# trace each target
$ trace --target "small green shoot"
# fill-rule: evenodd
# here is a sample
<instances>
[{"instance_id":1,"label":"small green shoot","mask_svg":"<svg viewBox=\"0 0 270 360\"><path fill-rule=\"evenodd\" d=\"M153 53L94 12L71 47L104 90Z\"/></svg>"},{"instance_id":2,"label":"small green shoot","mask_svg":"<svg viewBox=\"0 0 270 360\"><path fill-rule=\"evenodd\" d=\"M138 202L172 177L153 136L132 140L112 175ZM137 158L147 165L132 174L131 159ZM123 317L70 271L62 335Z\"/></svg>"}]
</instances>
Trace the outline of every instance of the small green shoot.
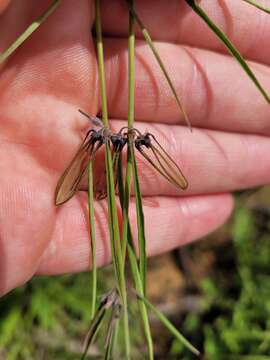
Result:
<instances>
[{"instance_id":1,"label":"small green shoot","mask_svg":"<svg viewBox=\"0 0 270 360\"><path fill-rule=\"evenodd\" d=\"M139 307L144 327L145 336L147 341L148 349L149 360L153 360L154 359L154 355L153 342L151 332L148 315L146 305L143 301L141 301L139 297L138 301L139 303ZM133 279L135 286L136 292L141 296L145 295L144 294L144 289L143 284L137 263L137 261L136 256L132 247L129 243L128 245L128 250L129 260L131 268Z\"/></svg>"}]
</instances>

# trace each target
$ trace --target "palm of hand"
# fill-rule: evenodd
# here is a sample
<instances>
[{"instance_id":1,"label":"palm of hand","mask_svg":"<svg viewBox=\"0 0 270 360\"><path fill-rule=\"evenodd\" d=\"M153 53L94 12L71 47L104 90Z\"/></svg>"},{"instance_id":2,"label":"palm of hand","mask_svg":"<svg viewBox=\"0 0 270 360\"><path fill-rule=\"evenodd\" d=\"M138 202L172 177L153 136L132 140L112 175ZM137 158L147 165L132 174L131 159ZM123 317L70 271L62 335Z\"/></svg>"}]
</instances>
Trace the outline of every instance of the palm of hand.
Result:
<instances>
[{"instance_id":1,"label":"palm of hand","mask_svg":"<svg viewBox=\"0 0 270 360\"><path fill-rule=\"evenodd\" d=\"M67 1L9 60L0 76L1 127L0 132L0 213L0 292L4 292L23 283L36 273L55 273L84 270L89 264L89 243L87 225L86 193L78 194L62 208L56 209L53 201L56 182L81 142L81 131L90 125L76 112L79 107L95 115L99 109L97 67L93 42L89 34L94 10L87 0L78 2L75 16L72 1ZM226 219L232 208L232 201L227 192L239 188L251 186L269 181L267 169L270 165L265 161L256 173L246 178L255 163L255 155L264 154L270 148L268 139L253 135L228 135L222 130L266 134L269 111L263 100L259 99L250 117L259 114L261 118L248 127L236 115L245 109L245 103L233 104L232 109L238 106L229 122L217 122L214 115L210 116L207 124L199 124L206 115L202 109L199 115L190 99L186 109L191 113L196 125L218 130L208 130L199 134L194 149L189 145L183 161L186 169L189 162L195 159L202 149L209 153L210 159L204 159L200 169L201 160L197 159L197 165L187 175L192 185L190 194L219 193L215 195L192 196L180 200L178 192L148 169L144 168L146 174L142 178L142 194L153 196L155 204L146 205L146 213L151 219L152 229L146 229L150 238L149 252L153 254L173 247L182 242L188 242L212 230ZM178 125L179 113L172 97L162 90L167 86L165 82L159 86L155 82L151 73L145 81L146 64L139 63L139 68L143 74L138 86L138 120L149 121L150 131L154 121L163 123L154 128L175 141L180 130L183 134L183 148L192 141L191 135ZM126 93L121 83L122 60L125 43L117 39L108 41L109 92L113 93L109 98L114 119L125 119ZM18 1L4 16L1 24L3 37L0 43L1 49L5 48L42 10L33 3L30 11L18 8L22 6ZM109 260L106 227L106 206L103 201L96 205L97 227L99 246L97 263L101 264ZM256 147L256 153L249 157L242 171L237 171L241 156L232 165L226 157L232 145L239 150L239 144L247 140L254 145L259 139L261 147ZM213 100L217 105L212 107L213 113L232 102L231 98L218 101L220 95L218 90ZM22 14L20 23L10 32L3 31L14 23L18 9ZM248 94L259 96L247 79L242 81ZM176 211L180 214L183 227L179 233L175 219ZM175 73L177 87L181 89L186 78L180 80ZM206 80L197 74L193 79L199 83ZM171 150L177 154L180 145L174 145ZM217 63L223 55L210 55L210 64L212 57L217 56ZM149 98L149 93L156 95L159 100ZM224 179L229 166L230 179ZM119 55L119 64L114 61L115 54ZM165 58L170 64L170 58L164 50ZM192 60L187 54L184 63ZM210 70L208 82L213 81ZM208 101L209 92L202 97ZM210 176L204 171L209 167ZM169 41L167 46L174 51ZM131 214L135 209L131 203ZM115 1L117 14L119 6ZM118 76L118 84L113 80ZM202 92L207 93L207 85ZM109 15L104 14L105 22ZM116 126L123 123L115 121ZM270 69L264 67L262 72ZM154 187L152 181L158 182ZM109 20L106 26L110 29ZM139 51L146 52L143 47ZM143 130L145 125L139 124Z\"/></svg>"}]
</instances>

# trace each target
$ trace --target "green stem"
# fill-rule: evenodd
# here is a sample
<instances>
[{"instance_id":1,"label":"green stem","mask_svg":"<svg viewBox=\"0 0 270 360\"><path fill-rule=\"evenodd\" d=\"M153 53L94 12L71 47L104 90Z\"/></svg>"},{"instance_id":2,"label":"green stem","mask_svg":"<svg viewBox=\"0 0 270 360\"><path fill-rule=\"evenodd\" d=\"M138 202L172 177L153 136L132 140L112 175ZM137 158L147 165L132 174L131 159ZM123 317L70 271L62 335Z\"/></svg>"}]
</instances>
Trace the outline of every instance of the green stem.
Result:
<instances>
[{"instance_id":1,"label":"green stem","mask_svg":"<svg viewBox=\"0 0 270 360\"><path fill-rule=\"evenodd\" d=\"M129 26L128 49L128 111L128 127L131 128L133 127L134 119L134 103L135 81L135 43L134 22L134 18L131 12L129 14ZM132 174L132 166L130 152L130 142L128 142L128 150L126 172L125 189L125 193L123 199L123 215L122 238L122 249L123 257L125 260L127 243L128 233L128 223L129 205L130 193ZM133 1L131 1L131 6L133 6Z\"/></svg>"},{"instance_id":2,"label":"green stem","mask_svg":"<svg viewBox=\"0 0 270 360\"><path fill-rule=\"evenodd\" d=\"M141 312L141 316L143 321L144 330L146 338L148 349L149 360L153 360L154 358L154 352L150 326L148 316L147 309L145 304L142 300L138 299L140 312ZM128 245L128 250L129 260L131 265L131 269L136 290L139 295L142 296L144 295L144 290L142 282L141 277L137 263L136 256L131 245L129 243Z\"/></svg>"},{"instance_id":3,"label":"green stem","mask_svg":"<svg viewBox=\"0 0 270 360\"><path fill-rule=\"evenodd\" d=\"M24 43L41 24L53 13L60 4L60 0L55 0L42 15L35 20L15 41L12 45L5 50L1 55L0 53L0 64L6 60L16 49Z\"/></svg>"},{"instance_id":4,"label":"green stem","mask_svg":"<svg viewBox=\"0 0 270 360\"><path fill-rule=\"evenodd\" d=\"M133 127L134 119L134 108L135 86L135 39L134 26L135 20L133 15L132 12L129 12L129 28L128 49L128 74L129 78L128 103L128 127L131 128ZM133 8L133 0L131 0L130 3L131 8Z\"/></svg>"},{"instance_id":5,"label":"green stem","mask_svg":"<svg viewBox=\"0 0 270 360\"><path fill-rule=\"evenodd\" d=\"M99 70L100 87L101 95L102 118L104 125L108 127L108 117L107 102L106 89L105 74L104 55L103 50L102 29L101 21L100 6L100 1L96 0L95 3L96 28L96 30L97 37L96 41Z\"/></svg>"},{"instance_id":6,"label":"green stem","mask_svg":"<svg viewBox=\"0 0 270 360\"><path fill-rule=\"evenodd\" d=\"M143 284L144 294L146 290L146 253L144 223L144 217L138 176L133 145L133 138L131 133L128 143L128 158L126 180L124 203L124 209L125 211L125 206L129 199L130 193L130 186L131 178L133 175L135 192L137 221L138 234L139 254L140 272ZM135 45L134 24L135 20L141 23L139 19L136 16L134 9L134 0L128 0L129 8L129 76L129 111L128 124L129 128L133 128L134 118L134 100L135 78L134 73ZM127 221L125 231L127 236L128 228L128 223ZM128 208L127 213L128 215Z\"/></svg>"},{"instance_id":7,"label":"green stem","mask_svg":"<svg viewBox=\"0 0 270 360\"><path fill-rule=\"evenodd\" d=\"M149 309L153 311L153 312L159 319L175 337L177 339L194 354L198 356L200 355L200 352L186 339L170 321L154 306L148 301L148 299L138 293L137 292L137 297L143 301Z\"/></svg>"},{"instance_id":8,"label":"green stem","mask_svg":"<svg viewBox=\"0 0 270 360\"><path fill-rule=\"evenodd\" d=\"M172 92L174 96L180 111L182 113L184 120L191 131L192 131L192 127L187 114L178 95L171 79L159 54L154 44L148 31L136 12L132 4L131 0L126 0L129 7L129 9L140 28L143 35L152 52L158 63L163 73Z\"/></svg>"},{"instance_id":9,"label":"green stem","mask_svg":"<svg viewBox=\"0 0 270 360\"><path fill-rule=\"evenodd\" d=\"M123 258L121 245L116 203L115 196L115 187L111 152L109 144L107 140L105 146L106 169L108 201L109 223L111 246L114 269L117 280L117 284L123 307L124 334L125 354L126 359L130 359L130 340L128 318L127 296L126 289L124 262ZM104 125L109 126L108 122L107 99L106 94L105 71L103 50L102 31L100 7L100 0L95 0L96 14L97 51L98 57L100 80L100 84L102 104L102 117Z\"/></svg>"}]
</instances>

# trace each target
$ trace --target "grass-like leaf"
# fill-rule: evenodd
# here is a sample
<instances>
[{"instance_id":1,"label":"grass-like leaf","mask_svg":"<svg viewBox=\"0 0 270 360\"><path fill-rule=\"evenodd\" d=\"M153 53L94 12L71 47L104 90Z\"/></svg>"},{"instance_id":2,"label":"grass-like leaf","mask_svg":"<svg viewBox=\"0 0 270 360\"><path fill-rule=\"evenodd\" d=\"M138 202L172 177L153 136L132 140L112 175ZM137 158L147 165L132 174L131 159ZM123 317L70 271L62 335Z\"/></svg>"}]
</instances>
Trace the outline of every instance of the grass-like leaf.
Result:
<instances>
[{"instance_id":1,"label":"grass-like leaf","mask_svg":"<svg viewBox=\"0 0 270 360\"><path fill-rule=\"evenodd\" d=\"M243 69L261 93L268 103L270 103L270 98L268 94L264 89L255 75L251 69L238 50L234 46L232 43L226 36L210 18L203 9L199 6L195 0L186 0L187 4L193 9L195 13L203 19L203 20L212 30L224 44L228 50L239 63Z\"/></svg>"},{"instance_id":2,"label":"grass-like leaf","mask_svg":"<svg viewBox=\"0 0 270 360\"><path fill-rule=\"evenodd\" d=\"M100 2L99 0L95 0L95 8L96 28L96 32L97 36L96 41L97 53L99 69L99 77L100 85L101 97L102 119L104 126L109 126L108 119L107 101L106 90L105 75L104 54L103 50L102 29L101 21L100 6Z\"/></svg>"},{"instance_id":3,"label":"grass-like leaf","mask_svg":"<svg viewBox=\"0 0 270 360\"><path fill-rule=\"evenodd\" d=\"M134 22L134 18L130 11L129 16L129 25L128 48L128 127L131 128L133 127L134 119L134 102L135 80L135 66L134 62L135 56L135 45ZM125 185L123 194L122 199L122 212L123 216L122 235L122 247L123 257L125 260L128 234L129 212L129 207L130 191L132 175L132 167L130 155L130 147L128 146L127 162L126 169ZM133 6L133 1L131 1L131 6Z\"/></svg>"},{"instance_id":4,"label":"grass-like leaf","mask_svg":"<svg viewBox=\"0 0 270 360\"><path fill-rule=\"evenodd\" d=\"M88 208L89 222L90 230L91 252L91 261L92 265L91 278L92 278L91 285L91 319L95 318L94 317L96 305L97 289L97 275L96 252L96 246L95 231L94 210L94 206L93 173L93 163L92 158L88 165Z\"/></svg>"},{"instance_id":5,"label":"grass-like leaf","mask_svg":"<svg viewBox=\"0 0 270 360\"><path fill-rule=\"evenodd\" d=\"M175 98L179 108L184 118L184 120L190 129L191 131L192 127L187 114L178 95L171 79L159 54L153 42L149 33L133 7L130 0L127 0L130 12L131 12L139 26L146 41L153 53L166 79L173 94Z\"/></svg>"},{"instance_id":6,"label":"grass-like leaf","mask_svg":"<svg viewBox=\"0 0 270 360\"><path fill-rule=\"evenodd\" d=\"M154 359L153 341L152 340L151 331L148 316L147 309L145 303L139 299L138 298L139 303L139 307L141 314L143 322L145 335L146 337L148 348L149 359L152 360ZM135 285L136 290L139 295L143 296L144 292L143 284L141 280L141 275L138 268L136 256L131 245L132 244L128 244L128 250L129 260L132 272L132 274Z\"/></svg>"},{"instance_id":7,"label":"grass-like leaf","mask_svg":"<svg viewBox=\"0 0 270 360\"><path fill-rule=\"evenodd\" d=\"M144 295L146 286L146 258L144 226L144 219L141 196L139 186L139 182L134 154L133 136L130 134L128 137L128 149L125 187L123 187L121 159L120 156L118 171L120 197L123 210L123 247L124 255L126 252L126 246L128 246L129 261L131 266L133 278L137 291ZM132 130L134 121L134 101L135 79L135 64L134 66L135 53L134 12L129 10L129 18L128 63L129 82L128 105L128 128ZM133 175L136 200L136 207L138 234L140 271L139 271L135 254L133 250L134 243L133 242L131 229L128 214L131 179ZM149 359L153 360L154 356L153 345L147 311L146 305L139 300L139 306L145 333L148 349ZM133 10L134 1L130 0L129 3L131 10Z\"/></svg>"},{"instance_id":8,"label":"grass-like leaf","mask_svg":"<svg viewBox=\"0 0 270 360\"><path fill-rule=\"evenodd\" d=\"M119 225L118 220L115 193L114 174L110 146L107 139L105 146L105 157L106 169L107 191L108 212L109 220L109 226L112 255L115 273L117 280L117 284L122 303L123 309L124 334L125 350L125 356L127 360L130 358L130 342L128 318L127 297L126 291L125 272L120 239ZM102 114L102 119L105 126L108 126L108 119L107 102L105 78L102 32L100 5L100 0L95 0L97 45L97 50L99 69L101 94Z\"/></svg>"},{"instance_id":9,"label":"grass-like leaf","mask_svg":"<svg viewBox=\"0 0 270 360\"><path fill-rule=\"evenodd\" d=\"M266 7L260 4L256 1L252 0L241 0L249 4L254 6L259 9L269 14L270 14L270 8L268 7Z\"/></svg>"},{"instance_id":10,"label":"grass-like leaf","mask_svg":"<svg viewBox=\"0 0 270 360\"><path fill-rule=\"evenodd\" d=\"M143 296L141 294L137 293L137 297L143 301L146 305L159 319L163 324L175 337L177 339L187 348L194 354L198 356L200 355L200 352L186 339L170 321L153 305Z\"/></svg>"},{"instance_id":11,"label":"grass-like leaf","mask_svg":"<svg viewBox=\"0 0 270 360\"><path fill-rule=\"evenodd\" d=\"M15 41L15 42L10 45L1 55L0 53L0 64L6 60L18 47L22 45L41 24L53 13L60 4L60 0L55 0L42 15L35 20Z\"/></svg>"},{"instance_id":12,"label":"grass-like leaf","mask_svg":"<svg viewBox=\"0 0 270 360\"><path fill-rule=\"evenodd\" d=\"M144 217L138 176L135 158L134 155L133 140L133 136L130 134L128 138L128 149L127 164L126 179L125 192L124 205L128 201L130 194L130 188L131 178L133 175L136 201L136 209L138 233L139 255L140 271L144 292L145 295L146 285L146 247L144 225ZM134 63L135 55L135 39L134 24L136 19L136 15L134 9L134 0L128 0L129 8L129 46L128 50L129 68L129 86L128 119L128 128L132 130L134 122L134 101L135 79L135 67ZM126 235L128 235L128 224L126 224ZM125 212L125 205L124 210Z\"/></svg>"}]
</instances>

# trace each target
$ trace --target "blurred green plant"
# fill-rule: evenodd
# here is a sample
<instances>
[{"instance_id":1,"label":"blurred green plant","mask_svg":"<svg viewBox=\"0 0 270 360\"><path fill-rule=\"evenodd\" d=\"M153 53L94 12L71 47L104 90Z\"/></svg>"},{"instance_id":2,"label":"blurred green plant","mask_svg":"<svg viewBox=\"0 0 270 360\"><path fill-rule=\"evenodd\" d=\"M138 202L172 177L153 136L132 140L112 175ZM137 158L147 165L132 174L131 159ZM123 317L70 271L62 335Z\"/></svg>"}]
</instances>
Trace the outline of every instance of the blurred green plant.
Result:
<instances>
[{"instance_id":1,"label":"blurred green plant","mask_svg":"<svg viewBox=\"0 0 270 360\"><path fill-rule=\"evenodd\" d=\"M81 354L82 348L82 340L87 330L91 318L91 314L89 310L89 273L84 273L79 275L51 277L38 277L33 279L25 286L17 289L0 299L0 357L7 360L24 359L38 359L46 355L45 358L56 359L67 359L69 355L73 360L75 355ZM105 292L112 278L110 267L102 271L102 281L99 286L99 294Z\"/></svg>"},{"instance_id":2,"label":"blurred green plant","mask_svg":"<svg viewBox=\"0 0 270 360\"><path fill-rule=\"evenodd\" d=\"M200 284L200 291L203 295L203 299L200 304L200 312L185 314L182 324L182 329L196 347L202 350L208 360L243 359L262 360L270 358L270 274L269 270L270 258L269 236L270 230L270 209L249 209L239 202L234 216L234 220L230 230L232 241L225 244L221 250L217 247L217 258L223 257L222 261L214 266L215 273L210 277L204 278ZM173 341L171 348L172 359L182 356L186 359L194 359L187 351Z\"/></svg>"}]
</instances>

